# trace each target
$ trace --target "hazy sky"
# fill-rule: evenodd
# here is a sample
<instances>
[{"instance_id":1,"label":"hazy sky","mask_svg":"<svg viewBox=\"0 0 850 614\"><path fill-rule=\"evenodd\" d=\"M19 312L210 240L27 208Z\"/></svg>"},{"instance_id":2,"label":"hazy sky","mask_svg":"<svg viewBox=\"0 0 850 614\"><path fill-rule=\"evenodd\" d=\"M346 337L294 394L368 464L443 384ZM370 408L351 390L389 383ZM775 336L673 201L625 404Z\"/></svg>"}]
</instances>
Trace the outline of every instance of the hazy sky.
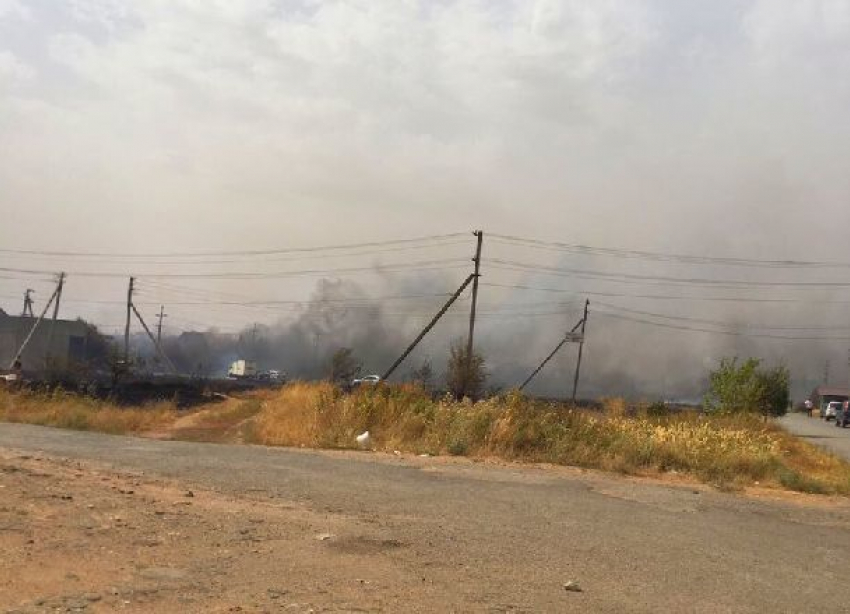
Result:
<instances>
[{"instance_id":1,"label":"hazy sky","mask_svg":"<svg viewBox=\"0 0 850 614\"><path fill-rule=\"evenodd\" d=\"M531 0L525 1L299 0L0 0L0 248L128 252L261 249L392 239L475 229L572 243L724 256L850 260L850 0ZM119 298L123 283L80 279L73 292ZM66 263L6 256L0 255L9 267L70 268ZM18 277L0 282L3 296L18 296L27 282ZM521 259L565 265L570 260L538 253ZM270 284L256 284L239 292L279 292ZM780 311L771 320L789 323Z\"/></svg>"}]
</instances>

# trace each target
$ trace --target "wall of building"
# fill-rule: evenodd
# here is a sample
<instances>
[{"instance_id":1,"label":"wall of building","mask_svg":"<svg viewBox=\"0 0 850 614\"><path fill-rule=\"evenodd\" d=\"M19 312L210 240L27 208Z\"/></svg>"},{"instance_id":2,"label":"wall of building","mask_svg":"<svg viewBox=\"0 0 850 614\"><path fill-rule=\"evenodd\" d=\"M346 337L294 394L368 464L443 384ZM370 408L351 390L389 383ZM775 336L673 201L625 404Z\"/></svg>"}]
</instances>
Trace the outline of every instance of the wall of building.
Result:
<instances>
[{"instance_id":1,"label":"wall of building","mask_svg":"<svg viewBox=\"0 0 850 614\"><path fill-rule=\"evenodd\" d=\"M48 355L61 366L71 361L81 361L85 358L86 328L84 323L78 321L60 320L54 321L45 319L41 322L21 358L24 370L37 371L45 367L45 359ZM0 314L0 368L8 368L18 350L38 318L11 316ZM50 346L48 349L48 339L50 339ZM51 327L53 330L51 339Z\"/></svg>"}]
</instances>

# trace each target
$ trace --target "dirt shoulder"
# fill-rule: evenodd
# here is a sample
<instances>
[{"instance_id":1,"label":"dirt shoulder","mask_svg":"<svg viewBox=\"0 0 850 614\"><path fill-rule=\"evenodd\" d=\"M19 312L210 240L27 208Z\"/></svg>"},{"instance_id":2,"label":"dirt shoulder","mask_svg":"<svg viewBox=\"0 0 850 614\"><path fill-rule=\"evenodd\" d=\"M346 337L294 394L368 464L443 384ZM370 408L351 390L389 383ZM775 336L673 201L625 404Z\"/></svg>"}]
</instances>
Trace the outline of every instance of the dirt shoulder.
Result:
<instances>
[{"instance_id":1,"label":"dirt shoulder","mask_svg":"<svg viewBox=\"0 0 850 614\"><path fill-rule=\"evenodd\" d=\"M430 589L396 566L394 553L405 545L377 525L341 514L318 513L298 504L273 502L243 493L238 498L195 487L191 491L172 480L157 479L140 472L119 471L94 463L1 451L0 456L0 551L0 604L5 612L43 612L66 611L106 612L353 611L382 609L385 603L412 599L438 607L439 600L426 597Z\"/></svg>"},{"instance_id":2,"label":"dirt shoulder","mask_svg":"<svg viewBox=\"0 0 850 614\"><path fill-rule=\"evenodd\" d=\"M850 504L846 499L756 492L746 498L688 484L671 485L566 468L344 452L332 452L150 440L18 425L0 425L0 611L181 612L371 611L452 612L764 612L846 612L846 598L834 588L840 572L850 566ZM569 581L579 582L582 593L563 590Z\"/></svg>"}]
</instances>

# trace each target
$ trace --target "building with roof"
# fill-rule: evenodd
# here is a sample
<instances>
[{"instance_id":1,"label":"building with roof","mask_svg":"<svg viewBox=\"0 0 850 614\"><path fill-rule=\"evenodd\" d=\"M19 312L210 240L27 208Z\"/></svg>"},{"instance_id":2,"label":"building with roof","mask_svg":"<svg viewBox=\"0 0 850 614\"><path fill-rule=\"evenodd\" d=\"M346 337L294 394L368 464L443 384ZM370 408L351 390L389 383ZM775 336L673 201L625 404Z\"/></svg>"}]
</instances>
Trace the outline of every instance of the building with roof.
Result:
<instances>
[{"instance_id":1,"label":"building with roof","mask_svg":"<svg viewBox=\"0 0 850 614\"><path fill-rule=\"evenodd\" d=\"M66 366L72 362L85 360L87 349L88 330L86 324L79 320L54 320L46 318L38 325L21 357L21 365L24 371L39 371L45 368L48 358L55 364ZM27 316L11 316L0 308L0 369L9 368L19 349L30 333L38 318Z\"/></svg>"}]
</instances>

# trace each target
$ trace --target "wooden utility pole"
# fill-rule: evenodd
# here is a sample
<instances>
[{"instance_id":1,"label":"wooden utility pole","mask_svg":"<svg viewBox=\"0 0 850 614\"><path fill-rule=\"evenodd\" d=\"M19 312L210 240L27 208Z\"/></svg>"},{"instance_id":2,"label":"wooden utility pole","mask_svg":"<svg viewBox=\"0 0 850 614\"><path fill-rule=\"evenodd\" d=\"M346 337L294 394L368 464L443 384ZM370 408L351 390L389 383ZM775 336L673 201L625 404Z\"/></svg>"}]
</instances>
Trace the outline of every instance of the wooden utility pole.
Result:
<instances>
[{"instance_id":1,"label":"wooden utility pole","mask_svg":"<svg viewBox=\"0 0 850 614\"><path fill-rule=\"evenodd\" d=\"M129 364L129 354L130 332L131 315L133 306L134 277L130 277L128 288L126 311L126 319L124 341L124 360L125 366Z\"/></svg>"},{"instance_id":2,"label":"wooden utility pole","mask_svg":"<svg viewBox=\"0 0 850 614\"><path fill-rule=\"evenodd\" d=\"M382 376L383 381L388 379L397 368L413 350L431 329L435 326L437 322L445 313L474 279L474 274L470 274L464 282L449 299L429 323L414 340L405 351Z\"/></svg>"},{"instance_id":3,"label":"wooden utility pole","mask_svg":"<svg viewBox=\"0 0 850 614\"><path fill-rule=\"evenodd\" d=\"M57 318L60 305L61 296L63 291L65 278L65 274L63 271L59 276L58 285L56 295L56 299L54 304L53 317L54 322Z\"/></svg>"},{"instance_id":4,"label":"wooden utility pole","mask_svg":"<svg viewBox=\"0 0 850 614\"><path fill-rule=\"evenodd\" d=\"M472 294L467 345L465 377L463 386L465 394L472 372L474 343L474 333L480 272L481 257L483 238L483 231L479 230L473 233L477 238L476 254L473 260L474 266Z\"/></svg>"},{"instance_id":5,"label":"wooden utility pole","mask_svg":"<svg viewBox=\"0 0 850 614\"><path fill-rule=\"evenodd\" d=\"M583 350L586 326L589 308L589 300L586 299L583 318L581 322L581 339L579 343L579 348L574 378L572 396L572 402L576 401L577 390L579 379Z\"/></svg>"},{"instance_id":6,"label":"wooden utility pole","mask_svg":"<svg viewBox=\"0 0 850 614\"><path fill-rule=\"evenodd\" d=\"M162 305L159 314L157 315L158 319L157 330L157 343L161 343L161 338L163 322L164 317L166 317L169 315L164 313L164 305Z\"/></svg>"},{"instance_id":7,"label":"wooden utility pole","mask_svg":"<svg viewBox=\"0 0 850 614\"><path fill-rule=\"evenodd\" d=\"M53 307L53 312L51 324L48 333L44 357L45 367L49 366L54 335L56 322L58 318L59 309L65 278L65 272L60 273L58 283L55 294L55 299Z\"/></svg>"},{"instance_id":8,"label":"wooden utility pole","mask_svg":"<svg viewBox=\"0 0 850 614\"><path fill-rule=\"evenodd\" d=\"M35 291L32 289L27 289L25 293L24 300L24 305L22 315L22 317L34 317L33 308L33 301L31 295Z\"/></svg>"}]
</instances>

